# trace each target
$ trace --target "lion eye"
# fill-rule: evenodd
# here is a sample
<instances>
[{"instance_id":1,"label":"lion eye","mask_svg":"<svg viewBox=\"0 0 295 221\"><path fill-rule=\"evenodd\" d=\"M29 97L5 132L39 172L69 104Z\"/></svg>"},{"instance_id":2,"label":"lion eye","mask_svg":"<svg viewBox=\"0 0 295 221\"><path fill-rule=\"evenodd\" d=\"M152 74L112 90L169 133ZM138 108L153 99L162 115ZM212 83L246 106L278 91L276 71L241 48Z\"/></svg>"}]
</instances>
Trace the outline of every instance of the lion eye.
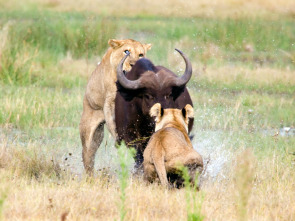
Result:
<instances>
[{"instance_id":1,"label":"lion eye","mask_svg":"<svg viewBox=\"0 0 295 221\"><path fill-rule=\"evenodd\" d=\"M139 54L139 58L142 58L144 55L143 54Z\"/></svg>"},{"instance_id":2,"label":"lion eye","mask_svg":"<svg viewBox=\"0 0 295 221\"><path fill-rule=\"evenodd\" d=\"M124 53L126 54L130 54L130 51L129 50L125 50Z\"/></svg>"}]
</instances>

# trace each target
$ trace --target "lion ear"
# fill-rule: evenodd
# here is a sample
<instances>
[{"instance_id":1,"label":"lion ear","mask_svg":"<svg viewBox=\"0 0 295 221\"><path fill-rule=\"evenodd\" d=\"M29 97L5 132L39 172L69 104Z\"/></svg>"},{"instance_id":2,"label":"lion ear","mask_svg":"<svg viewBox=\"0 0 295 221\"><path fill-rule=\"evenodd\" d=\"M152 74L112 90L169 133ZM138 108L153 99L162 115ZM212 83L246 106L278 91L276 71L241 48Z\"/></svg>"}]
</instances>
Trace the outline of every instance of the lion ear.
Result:
<instances>
[{"instance_id":1,"label":"lion ear","mask_svg":"<svg viewBox=\"0 0 295 221\"><path fill-rule=\"evenodd\" d=\"M150 110L150 115L151 117L155 117L155 121L158 122L160 121L162 116L163 116L163 112L164 112L163 108L162 108L160 103L155 103L157 104L154 104Z\"/></svg>"},{"instance_id":2,"label":"lion ear","mask_svg":"<svg viewBox=\"0 0 295 221\"><path fill-rule=\"evenodd\" d=\"M194 112L193 107L189 104L187 104L182 110L183 117L184 117L186 122L188 123L188 118L193 118L194 116Z\"/></svg>"},{"instance_id":3,"label":"lion ear","mask_svg":"<svg viewBox=\"0 0 295 221\"><path fill-rule=\"evenodd\" d=\"M121 47L119 46L123 45L123 41L122 40L110 39L108 42L108 43L111 47L115 49L116 48Z\"/></svg>"},{"instance_id":4,"label":"lion ear","mask_svg":"<svg viewBox=\"0 0 295 221\"><path fill-rule=\"evenodd\" d=\"M152 44L143 44L143 46L145 50L146 51L150 50L152 46Z\"/></svg>"}]
</instances>

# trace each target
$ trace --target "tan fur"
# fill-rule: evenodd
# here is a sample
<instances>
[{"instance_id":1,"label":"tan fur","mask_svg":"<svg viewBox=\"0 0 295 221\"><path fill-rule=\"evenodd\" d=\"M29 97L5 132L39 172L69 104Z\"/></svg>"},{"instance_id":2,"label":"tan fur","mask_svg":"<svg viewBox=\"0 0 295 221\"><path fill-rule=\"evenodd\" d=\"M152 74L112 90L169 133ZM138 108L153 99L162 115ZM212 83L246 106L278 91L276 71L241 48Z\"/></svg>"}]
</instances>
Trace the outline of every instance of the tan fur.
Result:
<instances>
[{"instance_id":1,"label":"tan fur","mask_svg":"<svg viewBox=\"0 0 295 221\"><path fill-rule=\"evenodd\" d=\"M144 160L143 164L144 168L145 179L152 181L158 176L162 185L167 186L168 184L167 173L171 172L172 173L177 171L178 167L182 165L186 166L191 165L196 165L201 169L203 165L203 161L201 156L198 152L194 150L187 132L188 130L188 119L194 116L192 105L187 104L185 108L186 113L184 118L182 110L176 109L164 109L163 115L161 115L161 104L157 103L150 109L150 116L155 117L156 127L156 131L152 136L144 152Z\"/></svg>"},{"instance_id":2,"label":"tan fur","mask_svg":"<svg viewBox=\"0 0 295 221\"><path fill-rule=\"evenodd\" d=\"M142 57L145 57L147 50L151 49L151 44L143 44L132 39L120 40L111 39L107 42L110 46L106 53L103 57L102 60L92 74L88 82L83 102L83 111L79 127L83 150L82 154L84 166L87 172L90 173L93 171L95 154L103 139L103 132L104 124L105 122L109 131L115 139L117 138L114 119L114 102L117 88L116 87L117 75L116 70L119 63L125 54L125 50L129 50L130 54L124 63L123 69L129 71L136 61Z\"/></svg>"}]
</instances>

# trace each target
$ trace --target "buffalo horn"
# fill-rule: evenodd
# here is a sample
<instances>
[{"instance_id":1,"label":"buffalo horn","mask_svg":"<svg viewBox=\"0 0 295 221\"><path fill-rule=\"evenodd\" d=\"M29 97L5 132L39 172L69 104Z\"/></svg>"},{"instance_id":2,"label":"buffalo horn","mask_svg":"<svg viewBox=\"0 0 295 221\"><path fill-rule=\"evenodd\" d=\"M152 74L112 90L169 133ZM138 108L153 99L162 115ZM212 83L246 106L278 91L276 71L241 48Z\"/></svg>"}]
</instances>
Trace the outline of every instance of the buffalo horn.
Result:
<instances>
[{"instance_id":1,"label":"buffalo horn","mask_svg":"<svg viewBox=\"0 0 295 221\"><path fill-rule=\"evenodd\" d=\"M117 79L118 81L124 88L134 90L140 88L140 79L132 81L127 79L123 71L123 65L126 59L130 54L131 53L129 53L125 55L120 62L117 68Z\"/></svg>"},{"instance_id":2,"label":"buffalo horn","mask_svg":"<svg viewBox=\"0 0 295 221\"><path fill-rule=\"evenodd\" d=\"M185 85L190 79L192 75L192 67L191 63L185 54L183 54L183 52L177 49L175 49L176 51L180 53L180 54L183 58L185 62L186 66L186 68L184 73L181 77L177 78L175 82L175 86L179 86L180 87Z\"/></svg>"}]
</instances>

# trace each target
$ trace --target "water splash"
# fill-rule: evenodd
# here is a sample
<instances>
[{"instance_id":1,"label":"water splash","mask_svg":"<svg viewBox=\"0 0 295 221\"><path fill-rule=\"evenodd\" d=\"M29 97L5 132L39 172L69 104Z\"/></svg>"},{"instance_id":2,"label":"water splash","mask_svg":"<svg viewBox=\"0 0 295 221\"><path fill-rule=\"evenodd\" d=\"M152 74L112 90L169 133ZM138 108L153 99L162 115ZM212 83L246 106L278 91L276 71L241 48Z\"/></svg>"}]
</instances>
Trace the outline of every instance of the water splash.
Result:
<instances>
[{"instance_id":1,"label":"water splash","mask_svg":"<svg viewBox=\"0 0 295 221\"><path fill-rule=\"evenodd\" d=\"M215 131L207 131L199 133L198 138L193 139L193 145L196 150L202 155L204 163L204 171L202 175L202 179L214 182L218 179L222 179L226 178L226 173L225 169L227 165L232 161L233 154L228 147L228 140L222 139L221 132Z\"/></svg>"}]
</instances>

